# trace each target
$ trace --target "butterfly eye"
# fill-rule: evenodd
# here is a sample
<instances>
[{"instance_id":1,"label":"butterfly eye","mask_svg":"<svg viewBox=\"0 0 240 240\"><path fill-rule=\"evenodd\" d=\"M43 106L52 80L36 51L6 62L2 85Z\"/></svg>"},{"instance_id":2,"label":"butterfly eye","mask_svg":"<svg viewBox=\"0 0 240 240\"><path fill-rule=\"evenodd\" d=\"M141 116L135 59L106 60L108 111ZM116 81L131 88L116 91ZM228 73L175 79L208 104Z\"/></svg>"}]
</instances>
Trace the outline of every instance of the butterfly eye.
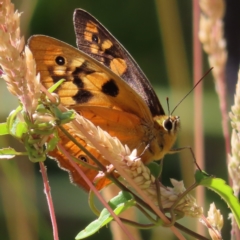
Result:
<instances>
[{"instance_id":1,"label":"butterfly eye","mask_svg":"<svg viewBox=\"0 0 240 240\"><path fill-rule=\"evenodd\" d=\"M173 127L173 123L172 123L171 119L168 118L168 119L164 121L164 128L169 131L171 131Z\"/></svg>"},{"instance_id":2,"label":"butterfly eye","mask_svg":"<svg viewBox=\"0 0 240 240\"><path fill-rule=\"evenodd\" d=\"M64 65L65 63L65 58L61 56L57 56L55 60L56 64L60 65Z\"/></svg>"},{"instance_id":3,"label":"butterfly eye","mask_svg":"<svg viewBox=\"0 0 240 240\"><path fill-rule=\"evenodd\" d=\"M99 39L97 35L93 34L92 36L92 40L93 42L98 43L98 41Z\"/></svg>"}]
</instances>

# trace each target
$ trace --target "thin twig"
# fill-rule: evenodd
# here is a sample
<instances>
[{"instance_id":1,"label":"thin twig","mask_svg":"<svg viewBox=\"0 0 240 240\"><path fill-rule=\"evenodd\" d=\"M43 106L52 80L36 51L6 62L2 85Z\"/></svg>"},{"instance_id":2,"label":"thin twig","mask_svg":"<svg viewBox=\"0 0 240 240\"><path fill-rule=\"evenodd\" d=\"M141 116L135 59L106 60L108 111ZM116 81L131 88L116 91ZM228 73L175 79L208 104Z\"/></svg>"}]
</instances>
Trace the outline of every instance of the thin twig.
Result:
<instances>
[{"instance_id":1,"label":"thin twig","mask_svg":"<svg viewBox=\"0 0 240 240\"><path fill-rule=\"evenodd\" d=\"M51 191L49 184L48 178L47 175L46 168L43 162L41 162L39 163L43 180L44 188L44 193L45 191L47 201L50 214L51 222L52 222L53 232L54 240L59 240L58 233L58 231L56 219L53 202L52 200Z\"/></svg>"},{"instance_id":2,"label":"thin twig","mask_svg":"<svg viewBox=\"0 0 240 240\"><path fill-rule=\"evenodd\" d=\"M202 104L203 106L202 93L203 85L201 84L194 90L194 149L197 162L199 166L203 169L205 168L204 157L204 149L203 126L203 117ZM202 76L202 49L201 44L198 37L199 31L199 24L200 14L199 1L195 0L193 2L193 57L194 79L195 84ZM204 189L198 187L196 190L196 197L197 201L200 206L204 206L204 202L205 198L204 193ZM197 232L204 232L204 226L201 224L197 224Z\"/></svg>"}]
</instances>

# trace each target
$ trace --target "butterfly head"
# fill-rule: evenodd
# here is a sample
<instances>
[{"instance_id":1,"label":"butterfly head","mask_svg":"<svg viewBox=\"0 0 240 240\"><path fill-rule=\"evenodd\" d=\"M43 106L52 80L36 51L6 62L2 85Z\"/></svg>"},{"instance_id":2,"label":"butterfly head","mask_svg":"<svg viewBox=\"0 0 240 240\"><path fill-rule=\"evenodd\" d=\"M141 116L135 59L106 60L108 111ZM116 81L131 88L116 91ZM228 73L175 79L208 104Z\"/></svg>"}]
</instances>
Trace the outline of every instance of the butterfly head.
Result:
<instances>
[{"instance_id":1,"label":"butterfly head","mask_svg":"<svg viewBox=\"0 0 240 240\"><path fill-rule=\"evenodd\" d=\"M165 116L163 119L162 124L161 122L163 129L164 127L164 130L170 134L171 134L175 135L177 132L180 126L180 117L178 116Z\"/></svg>"},{"instance_id":2,"label":"butterfly head","mask_svg":"<svg viewBox=\"0 0 240 240\"><path fill-rule=\"evenodd\" d=\"M162 159L172 148L173 145L176 139L178 131L180 127L180 120L179 116L174 116L168 115L170 116L164 115L160 115L162 116L156 116L154 119L156 132L155 133L155 141L152 141L151 145L151 149L153 153L153 159L156 160Z\"/></svg>"}]
</instances>

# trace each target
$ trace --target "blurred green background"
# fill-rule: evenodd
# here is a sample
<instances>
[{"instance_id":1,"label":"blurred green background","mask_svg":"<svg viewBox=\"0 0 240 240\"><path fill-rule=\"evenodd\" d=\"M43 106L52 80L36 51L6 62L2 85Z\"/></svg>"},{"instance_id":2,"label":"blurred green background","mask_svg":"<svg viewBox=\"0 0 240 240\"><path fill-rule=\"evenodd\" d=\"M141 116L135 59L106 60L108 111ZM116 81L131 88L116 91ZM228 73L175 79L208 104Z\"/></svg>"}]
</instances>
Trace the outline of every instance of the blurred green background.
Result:
<instances>
[{"instance_id":1,"label":"blurred green background","mask_svg":"<svg viewBox=\"0 0 240 240\"><path fill-rule=\"evenodd\" d=\"M162 0L157 3L152 0L146 1L94 0L15 0L13 2L18 10L23 13L21 19L22 34L26 39L33 34L42 34L51 36L76 46L72 20L74 8L82 8L88 11L107 27L110 31L126 48L134 57L154 86L164 108L166 110L166 97L170 97L170 108L172 109L191 88L192 84L192 15L191 1L177 1L171 0L165 8ZM18 158L11 161L0 161L0 239L48 240L53 238L49 215L38 164L33 164L25 158ZM93 220L94 216L89 210L87 204L87 194L82 190L71 184L67 173L58 168L55 161L48 160L46 161L59 230L60 239L74 239L77 233ZM204 89L204 109L202 118L204 129L206 171L220 178L227 179L224 145L221 126L221 119L217 96L214 90L211 74L203 81ZM184 146L189 145L193 147L193 93L176 109L175 114L181 117L181 129L179 135L180 142L176 146ZM187 158L180 160L178 154L165 157L163 183L170 185L169 179L174 178L180 180L185 177L186 173L182 174L180 170L183 161L190 166L189 175L193 176L194 170L191 154L186 151ZM1 121L5 120L10 111L17 106L17 101L9 94L3 81L1 81L0 93ZM163 45L164 33L162 26L173 33L176 38L167 40L176 53L173 59L179 63L177 68L167 65L166 50ZM171 239L169 229L160 228L152 231L142 231L143 239ZM205 215L210 203L214 201L223 212L225 220L227 219L228 209L224 202L212 192L207 191ZM0 138L0 147L12 146L19 150L23 150L21 145L11 138ZM103 228L90 239L112 239L108 228ZM228 240L230 231L228 219L226 220L223 232L223 237ZM164 19L159 15L159 11L167 13ZM177 80L173 81L168 79L173 75L177 76ZM205 71L209 68L205 63Z\"/></svg>"}]
</instances>

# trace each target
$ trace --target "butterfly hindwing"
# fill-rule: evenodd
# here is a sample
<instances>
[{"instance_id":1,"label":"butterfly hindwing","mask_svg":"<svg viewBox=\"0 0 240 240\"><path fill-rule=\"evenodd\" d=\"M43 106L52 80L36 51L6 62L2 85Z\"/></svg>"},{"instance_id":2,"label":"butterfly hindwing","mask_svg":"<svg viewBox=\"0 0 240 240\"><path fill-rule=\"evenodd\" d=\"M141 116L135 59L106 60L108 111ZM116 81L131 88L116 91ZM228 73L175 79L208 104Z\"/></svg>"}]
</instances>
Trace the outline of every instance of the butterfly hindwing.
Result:
<instances>
[{"instance_id":1,"label":"butterfly hindwing","mask_svg":"<svg viewBox=\"0 0 240 240\"><path fill-rule=\"evenodd\" d=\"M98 175L99 171L91 167L82 165L86 163L96 168L98 168L94 161L76 146L73 142L69 140L67 136L61 132L59 132L60 141L59 144L61 144L68 153L70 155L75 158L74 160L84 173L91 182L94 183L95 177ZM68 157L59 150L55 149L48 154L50 157L55 159L58 163L59 167L65 170L69 173L71 181L81 187L87 191L90 189L88 185L81 176L72 165L69 161ZM86 149L91 152L94 157L105 166L106 166L110 163L104 159L97 151L86 144L86 142L77 136L72 128L67 125L63 126L78 142L80 144ZM95 183L96 189L101 190L105 186L109 184L110 180L104 177Z\"/></svg>"},{"instance_id":2,"label":"butterfly hindwing","mask_svg":"<svg viewBox=\"0 0 240 240\"><path fill-rule=\"evenodd\" d=\"M153 117L159 115L165 115L162 107L155 92L152 87L149 81L144 74L137 64L131 56L125 49L100 22L87 12L81 9L76 9L74 13L74 24L77 41L77 45L79 49L85 52L109 68L118 75L132 87L142 98L148 106L151 112Z\"/></svg>"}]
</instances>

